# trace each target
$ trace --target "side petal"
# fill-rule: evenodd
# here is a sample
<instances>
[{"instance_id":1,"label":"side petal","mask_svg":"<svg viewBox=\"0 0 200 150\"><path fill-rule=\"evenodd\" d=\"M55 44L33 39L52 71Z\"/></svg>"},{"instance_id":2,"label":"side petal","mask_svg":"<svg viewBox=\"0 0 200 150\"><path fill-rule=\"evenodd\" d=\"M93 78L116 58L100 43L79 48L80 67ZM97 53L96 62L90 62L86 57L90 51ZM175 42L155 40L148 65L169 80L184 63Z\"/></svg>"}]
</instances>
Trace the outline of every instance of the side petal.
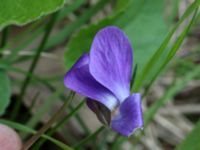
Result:
<instances>
[{"instance_id":1,"label":"side petal","mask_svg":"<svg viewBox=\"0 0 200 150\"><path fill-rule=\"evenodd\" d=\"M113 118L111 122L111 128L115 131L119 133L124 136L129 136L135 132L137 128L143 128L143 121L141 103L141 97L139 93L129 96L126 100L125 98L125 100L121 105L119 109L119 111Z\"/></svg>"},{"instance_id":2,"label":"side petal","mask_svg":"<svg viewBox=\"0 0 200 150\"><path fill-rule=\"evenodd\" d=\"M130 95L130 84L132 73L132 69L133 57L131 45L127 37L126 36L119 28L110 26L112 27L107 27L99 31L96 35L94 39L91 47L89 68L92 75L97 81L110 90L115 94L120 101L124 100L124 99Z\"/></svg>"},{"instance_id":3,"label":"side petal","mask_svg":"<svg viewBox=\"0 0 200 150\"><path fill-rule=\"evenodd\" d=\"M66 74L64 78L64 83L66 87L82 95L98 101L104 105L109 109L111 110L115 108L118 102L117 100L111 92L106 88L97 82L92 76L89 71L89 67L88 64L89 60L89 56L88 54L84 54L77 62Z\"/></svg>"}]
</instances>

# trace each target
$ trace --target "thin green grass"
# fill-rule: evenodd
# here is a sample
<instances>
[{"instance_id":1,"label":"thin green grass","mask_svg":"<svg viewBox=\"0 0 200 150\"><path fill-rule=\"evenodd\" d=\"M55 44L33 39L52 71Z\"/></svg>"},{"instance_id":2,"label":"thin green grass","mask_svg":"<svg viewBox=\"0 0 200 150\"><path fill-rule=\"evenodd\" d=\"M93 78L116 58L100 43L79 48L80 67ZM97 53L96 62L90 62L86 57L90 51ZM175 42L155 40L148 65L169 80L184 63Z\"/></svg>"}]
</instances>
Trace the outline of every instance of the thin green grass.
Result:
<instances>
[{"instance_id":1,"label":"thin green grass","mask_svg":"<svg viewBox=\"0 0 200 150\"><path fill-rule=\"evenodd\" d=\"M193 13L195 9L199 7L200 3L200 0L197 0L191 4L187 9L183 15L177 23L167 35L166 37L159 48L156 51L152 57L148 62L142 71L140 75L137 76L139 77L136 81L133 87L134 92L135 91L138 91L144 84L146 79L150 76L152 69L158 61L158 60L165 51L165 50L169 44L170 41L172 37L182 22L189 16ZM164 58L167 59L169 58Z\"/></svg>"}]
</instances>

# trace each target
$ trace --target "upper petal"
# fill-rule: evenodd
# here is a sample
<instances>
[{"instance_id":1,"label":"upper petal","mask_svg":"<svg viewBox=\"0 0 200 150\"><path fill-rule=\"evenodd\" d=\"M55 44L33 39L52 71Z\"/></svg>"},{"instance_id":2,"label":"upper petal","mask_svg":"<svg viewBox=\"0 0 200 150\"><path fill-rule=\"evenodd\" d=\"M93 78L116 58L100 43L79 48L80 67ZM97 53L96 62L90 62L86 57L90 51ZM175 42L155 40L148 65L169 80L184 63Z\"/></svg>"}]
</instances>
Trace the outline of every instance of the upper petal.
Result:
<instances>
[{"instance_id":1,"label":"upper petal","mask_svg":"<svg viewBox=\"0 0 200 150\"><path fill-rule=\"evenodd\" d=\"M143 120L141 104L141 97L139 93L129 96L126 100L125 98L125 100L121 105L118 112L117 113L113 118L111 122L111 128L115 131L125 136L129 136L134 133L135 130L143 127Z\"/></svg>"},{"instance_id":2,"label":"upper petal","mask_svg":"<svg viewBox=\"0 0 200 150\"><path fill-rule=\"evenodd\" d=\"M109 109L111 110L116 106L118 102L114 95L106 88L97 82L92 76L89 71L89 67L88 64L89 60L89 56L88 54L84 54L77 62L66 74L64 80L65 86L74 91L82 95L98 101L104 105Z\"/></svg>"},{"instance_id":3,"label":"upper petal","mask_svg":"<svg viewBox=\"0 0 200 150\"><path fill-rule=\"evenodd\" d=\"M131 44L126 36L119 28L110 26L112 27L107 27L99 31L96 35L94 39L91 47L89 68L92 75L97 81L110 90L115 94L120 101L124 100L125 98L129 96L131 76L132 76L132 69L133 57Z\"/></svg>"}]
</instances>

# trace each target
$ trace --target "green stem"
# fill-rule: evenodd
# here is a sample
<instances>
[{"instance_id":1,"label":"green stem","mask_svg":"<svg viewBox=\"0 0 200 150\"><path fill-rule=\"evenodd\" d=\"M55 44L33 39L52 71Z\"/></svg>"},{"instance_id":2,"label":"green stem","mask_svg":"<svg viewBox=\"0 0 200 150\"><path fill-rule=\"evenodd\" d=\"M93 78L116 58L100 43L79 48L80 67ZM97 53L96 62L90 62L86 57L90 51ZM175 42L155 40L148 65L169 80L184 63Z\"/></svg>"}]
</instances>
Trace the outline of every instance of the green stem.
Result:
<instances>
[{"instance_id":1,"label":"green stem","mask_svg":"<svg viewBox=\"0 0 200 150\"><path fill-rule=\"evenodd\" d=\"M50 136L57 130L65 124L71 117L72 116L77 113L80 108L85 104L85 100L82 100L82 102L80 102L80 104L73 109L64 119L60 119L62 120L58 122L55 127L54 127L46 134L49 136ZM47 139L42 139L35 145L34 150L39 150L42 145L46 140Z\"/></svg>"},{"instance_id":2,"label":"green stem","mask_svg":"<svg viewBox=\"0 0 200 150\"><path fill-rule=\"evenodd\" d=\"M79 115L80 114L75 114L75 117L77 121L80 125L84 131L86 135L87 133L87 135L90 134L90 131L87 126ZM47 87L50 91L55 91L56 90L52 85L47 82L43 82ZM60 99L63 100L65 100L65 96L62 94L61 96L60 94ZM74 110L73 106L70 105L69 108L72 112Z\"/></svg>"},{"instance_id":3,"label":"green stem","mask_svg":"<svg viewBox=\"0 0 200 150\"><path fill-rule=\"evenodd\" d=\"M26 92L28 85L29 84L31 79L31 75L33 74L35 68L40 57L41 52L43 51L46 44L48 40L50 34L54 25L56 18L58 14L58 12L57 12L53 14L52 17L46 27L46 31L40 44L36 52L36 54L30 67L26 77L22 85L20 93L18 98L14 109L12 115L12 117L13 121L16 117L20 109L22 101Z\"/></svg>"},{"instance_id":4,"label":"green stem","mask_svg":"<svg viewBox=\"0 0 200 150\"><path fill-rule=\"evenodd\" d=\"M77 113L78 110L85 104L85 100L81 100L83 101L72 111L63 119L53 128L51 132L53 133L54 132L65 123L67 122L65 121L68 121L70 117L74 115L76 113Z\"/></svg>"},{"instance_id":5,"label":"green stem","mask_svg":"<svg viewBox=\"0 0 200 150\"><path fill-rule=\"evenodd\" d=\"M54 115L39 131L26 142L23 146L21 150L28 150L41 136L42 135L52 126L52 124L56 122L59 118L66 108L66 106L70 103L74 96L74 94L72 91L71 93L68 100L65 101L62 106Z\"/></svg>"},{"instance_id":6,"label":"green stem","mask_svg":"<svg viewBox=\"0 0 200 150\"><path fill-rule=\"evenodd\" d=\"M81 147L91 139L95 137L102 131L104 131L102 130L106 127L102 126L98 129L92 134L88 136L81 141L73 147L75 148L73 149L79 149Z\"/></svg>"},{"instance_id":7,"label":"green stem","mask_svg":"<svg viewBox=\"0 0 200 150\"><path fill-rule=\"evenodd\" d=\"M75 117L79 124L82 128L84 131L86 135L90 134L90 130L85 123L82 118L81 118L79 114L75 114ZM72 110L75 108L73 106L69 106L69 109Z\"/></svg>"},{"instance_id":8,"label":"green stem","mask_svg":"<svg viewBox=\"0 0 200 150\"><path fill-rule=\"evenodd\" d=\"M125 138L126 141L128 139L121 136L118 134L114 137L113 142L110 149L113 150L122 149L120 147L122 142Z\"/></svg>"},{"instance_id":9,"label":"green stem","mask_svg":"<svg viewBox=\"0 0 200 150\"><path fill-rule=\"evenodd\" d=\"M0 46L0 57L2 57L2 53L7 43L8 36L9 30L9 29L7 26L2 32L2 36Z\"/></svg>"},{"instance_id":10,"label":"green stem","mask_svg":"<svg viewBox=\"0 0 200 150\"><path fill-rule=\"evenodd\" d=\"M24 117L24 121L25 120L29 119L29 115L33 112L31 112L32 109L35 105L40 93L38 91L31 100L31 103L29 108L27 112L25 113L23 119Z\"/></svg>"}]
</instances>

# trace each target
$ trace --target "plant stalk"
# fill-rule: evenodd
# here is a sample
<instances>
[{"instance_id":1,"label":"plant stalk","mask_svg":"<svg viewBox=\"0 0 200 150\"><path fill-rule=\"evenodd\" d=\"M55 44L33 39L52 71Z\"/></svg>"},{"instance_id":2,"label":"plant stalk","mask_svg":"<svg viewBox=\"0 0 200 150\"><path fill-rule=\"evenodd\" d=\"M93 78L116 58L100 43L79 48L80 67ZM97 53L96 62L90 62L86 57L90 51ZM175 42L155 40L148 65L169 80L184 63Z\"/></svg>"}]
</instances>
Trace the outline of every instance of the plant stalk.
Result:
<instances>
[{"instance_id":1,"label":"plant stalk","mask_svg":"<svg viewBox=\"0 0 200 150\"><path fill-rule=\"evenodd\" d=\"M66 105L67 107L73 98L74 97L74 93L72 92L71 92L68 100L65 101L62 106L54 115L39 131L26 142L23 146L21 150L28 150L41 136L42 135L50 128L53 124L54 123L58 120L60 116L64 111L66 107Z\"/></svg>"},{"instance_id":2,"label":"plant stalk","mask_svg":"<svg viewBox=\"0 0 200 150\"><path fill-rule=\"evenodd\" d=\"M3 54L2 53L7 43L8 36L9 32L9 28L7 26L2 32L2 34L0 46L0 56L1 58Z\"/></svg>"},{"instance_id":3,"label":"plant stalk","mask_svg":"<svg viewBox=\"0 0 200 150\"><path fill-rule=\"evenodd\" d=\"M12 114L12 120L15 120L20 109L21 105L22 102L28 86L31 80L32 75L36 67L38 61L40 57L41 52L43 51L46 44L48 40L50 34L55 23L58 13L59 12L57 12L53 14L52 17L46 27L46 31L40 44L36 52L36 53L35 57L34 57L31 65L28 72L26 77L23 83L22 84L21 90L18 99L17 97L17 101Z\"/></svg>"}]
</instances>

